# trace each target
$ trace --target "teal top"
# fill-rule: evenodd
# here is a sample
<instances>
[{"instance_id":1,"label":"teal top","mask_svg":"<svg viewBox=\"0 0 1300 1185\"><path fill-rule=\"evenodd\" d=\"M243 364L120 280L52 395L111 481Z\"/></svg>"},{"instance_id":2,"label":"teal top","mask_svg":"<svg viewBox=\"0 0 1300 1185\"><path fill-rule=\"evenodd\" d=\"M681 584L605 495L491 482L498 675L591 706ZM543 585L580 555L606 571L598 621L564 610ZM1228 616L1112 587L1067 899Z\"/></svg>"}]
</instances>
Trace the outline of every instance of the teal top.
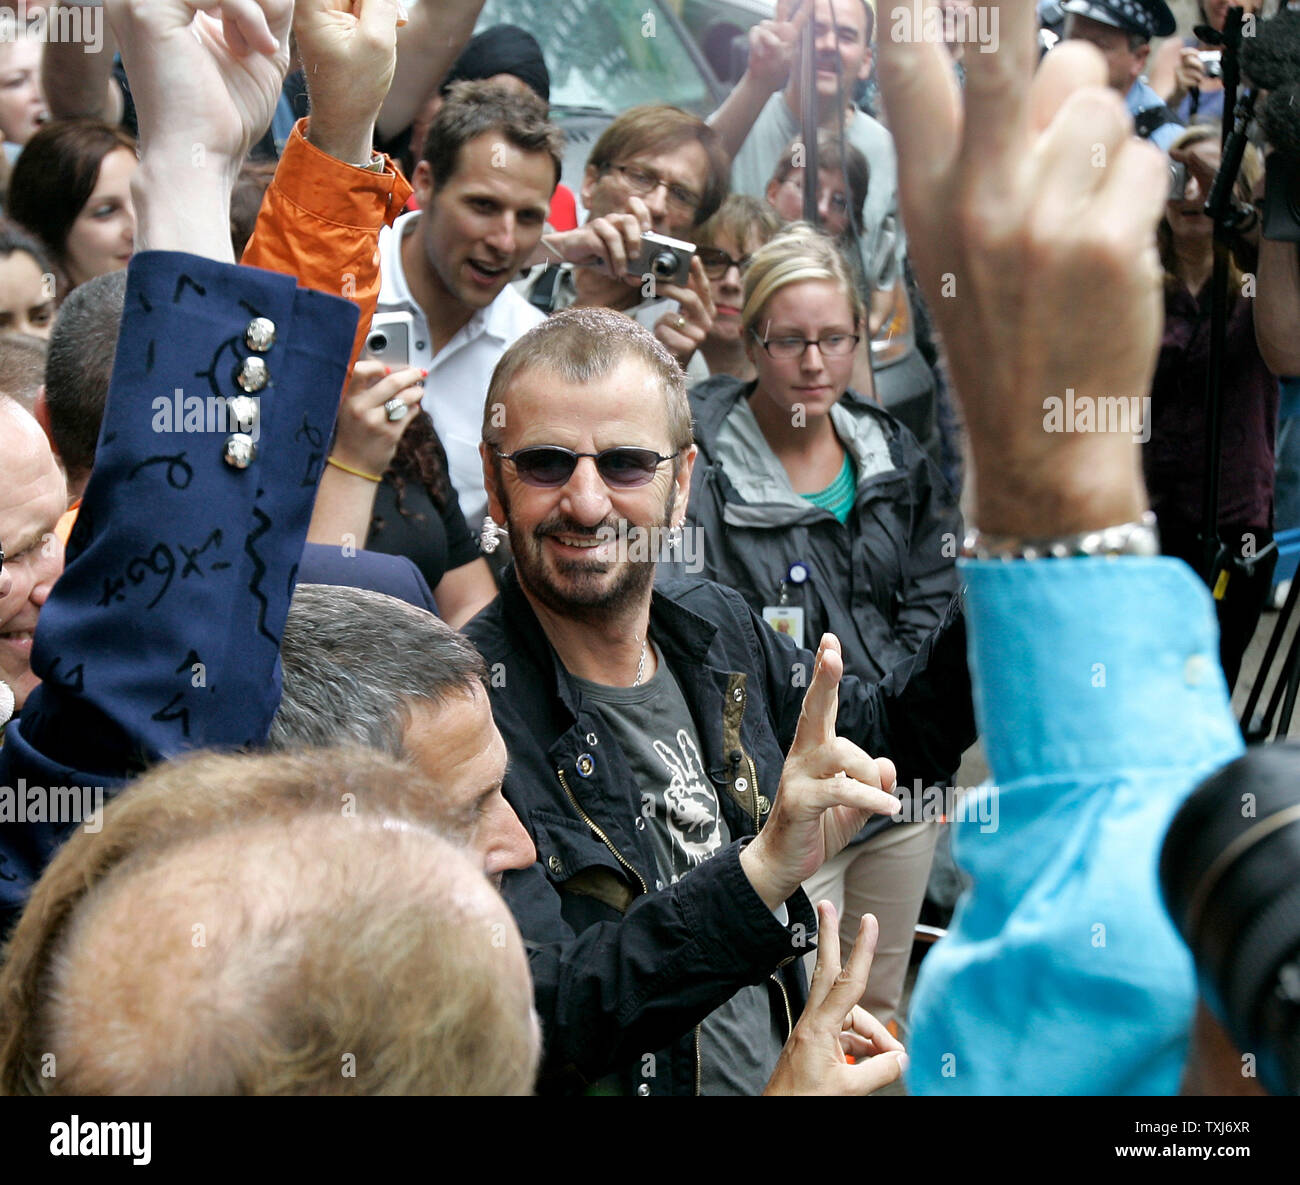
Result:
<instances>
[{"instance_id":1,"label":"teal top","mask_svg":"<svg viewBox=\"0 0 1300 1185\"><path fill-rule=\"evenodd\" d=\"M854 504L856 485L855 469L849 452L846 448L843 466L838 475L830 485L819 492L800 495L813 504L832 513L842 525L846 523Z\"/></svg>"}]
</instances>

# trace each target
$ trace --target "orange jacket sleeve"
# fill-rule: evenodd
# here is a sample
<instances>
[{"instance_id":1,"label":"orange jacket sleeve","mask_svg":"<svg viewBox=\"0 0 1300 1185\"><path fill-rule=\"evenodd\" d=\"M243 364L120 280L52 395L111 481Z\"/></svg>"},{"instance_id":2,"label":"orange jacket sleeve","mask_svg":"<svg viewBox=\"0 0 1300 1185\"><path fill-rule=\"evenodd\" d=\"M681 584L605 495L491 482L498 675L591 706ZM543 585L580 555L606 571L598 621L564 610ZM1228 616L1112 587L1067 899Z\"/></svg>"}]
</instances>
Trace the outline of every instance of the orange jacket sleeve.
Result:
<instances>
[{"instance_id":1,"label":"orange jacket sleeve","mask_svg":"<svg viewBox=\"0 0 1300 1185\"><path fill-rule=\"evenodd\" d=\"M300 285L353 300L362 310L349 368L358 357L376 307L380 288L378 240L380 229L396 220L411 194L411 187L392 161L386 158L387 172L377 173L356 167L332 157L308 143L303 133L307 120L300 120L293 130L261 206L253 234L242 257L241 263L296 276Z\"/></svg>"}]
</instances>

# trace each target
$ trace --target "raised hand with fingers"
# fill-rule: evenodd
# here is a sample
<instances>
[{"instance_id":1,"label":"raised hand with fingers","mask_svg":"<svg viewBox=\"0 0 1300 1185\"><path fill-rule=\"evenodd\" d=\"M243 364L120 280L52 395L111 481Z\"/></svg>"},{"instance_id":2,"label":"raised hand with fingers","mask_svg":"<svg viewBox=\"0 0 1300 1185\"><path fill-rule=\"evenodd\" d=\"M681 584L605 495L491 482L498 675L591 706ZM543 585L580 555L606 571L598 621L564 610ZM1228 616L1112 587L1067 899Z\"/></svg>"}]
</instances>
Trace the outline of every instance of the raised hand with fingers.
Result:
<instances>
[{"instance_id":1,"label":"raised hand with fingers","mask_svg":"<svg viewBox=\"0 0 1300 1185\"><path fill-rule=\"evenodd\" d=\"M1067 40L1046 56L1036 75L1035 6L1021 1L996 4L1001 36L996 52L967 55L964 101L942 45L881 38L879 52L882 89L899 152L900 190L911 256L940 328L965 413L977 475L974 521L982 530L1031 539L1132 521L1145 509L1139 451L1127 433L1051 433L1045 430L1044 400L1073 390L1079 398L1144 397L1149 392L1162 325L1161 274L1154 235L1169 183L1160 151L1136 138L1121 96L1107 86L1106 64L1093 45ZM1103 332L1096 317L1060 317L1062 307L1114 311ZM895 7L912 7L912 0L891 0L881 13L881 26L890 27Z\"/></svg>"},{"instance_id":2,"label":"raised hand with fingers","mask_svg":"<svg viewBox=\"0 0 1300 1185\"><path fill-rule=\"evenodd\" d=\"M219 167L237 173L251 143L271 122L288 62L292 0L108 0L104 7L123 59L137 111L142 151L148 155L157 140L172 142L189 168Z\"/></svg>"},{"instance_id":3,"label":"raised hand with fingers","mask_svg":"<svg viewBox=\"0 0 1300 1185\"><path fill-rule=\"evenodd\" d=\"M423 396L425 371L415 368L403 368L394 372L380 362L365 360L357 363L340 408L335 446L331 454L338 462L371 475L382 475L391 463L402 435L411 422Z\"/></svg>"},{"instance_id":4,"label":"raised hand with fingers","mask_svg":"<svg viewBox=\"0 0 1300 1185\"><path fill-rule=\"evenodd\" d=\"M761 21L750 30L747 70L752 78L770 92L779 89L786 83L801 34L810 19L813 6L810 0L785 0L778 8L777 19Z\"/></svg>"},{"instance_id":5,"label":"raised hand with fingers","mask_svg":"<svg viewBox=\"0 0 1300 1185\"><path fill-rule=\"evenodd\" d=\"M691 259L689 283L686 287L662 283L656 285L656 296L676 300L680 308L660 318L654 329L655 334L684 369L694 353L703 343L711 329L716 312L708 280L698 256Z\"/></svg>"},{"instance_id":6,"label":"raised hand with fingers","mask_svg":"<svg viewBox=\"0 0 1300 1185\"><path fill-rule=\"evenodd\" d=\"M879 933L876 917L864 914L849 963L841 969L837 912L829 900L818 903L818 948L816 965L804 1011L782 1050L778 1063L765 1089L764 1095L817 1095L864 1096L900 1078L908 1060L902 1044L858 1003L865 992Z\"/></svg>"},{"instance_id":7,"label":"raised hand with fingers","mask_svg":"<svg viewBox=\"0 0 1300 1185\"><path fill-rule=\"evenodd\" d=\"M293 29L309 90L312 109L306 137L313 145L346 162L363 166L369 161L376 119L391 86L395 70L397 29L406 20L399 0L295 0Z\"/></svg>"},{"instance_id":8,"label":"raised hand with fingers","mask_svg":"<svg viewBox=\"0 0 1300 1185\"><path fill-rule=\"evenodd\" d=\"M742 867L761 898L771 909L783 902L829 858L837 854L873 814L896 814L902 805L891 792L897 778L894 764L886 758L873 759L857 745L837 735L838 689L844 668L838 639L827 633L821 640L813 675L803 702L793 743L787 754L778 791L767 824L741 854Z\"/></svg>"},{"instance_id":9,"label":"raised hand with fingers","mask_svg":"<svg viewBox=\"0 0 1300 1185\"><path fill-rule=\"evenodd\" d=\"M229 228L230 196L249 145L271 122L288 60L288 32L293 0L109 0L105 8L129 77L138 118L141 159L130 186L137 219L135 250L175 250L226 262L234 262Z\"/></svg>"}]
</instances>

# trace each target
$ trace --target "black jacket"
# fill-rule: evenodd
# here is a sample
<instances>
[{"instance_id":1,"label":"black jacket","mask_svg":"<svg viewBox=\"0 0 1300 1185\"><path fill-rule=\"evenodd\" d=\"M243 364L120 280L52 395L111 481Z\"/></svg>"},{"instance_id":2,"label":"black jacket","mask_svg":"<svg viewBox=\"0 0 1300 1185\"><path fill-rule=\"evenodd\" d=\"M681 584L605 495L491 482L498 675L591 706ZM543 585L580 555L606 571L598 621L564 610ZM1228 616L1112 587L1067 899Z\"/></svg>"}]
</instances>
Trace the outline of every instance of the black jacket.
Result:
<instances>
[{"instance_id":1,"label":"black jacket","mask_svg":"<svg viewBox=\"0 0 1300 1185\"><path fill-rule=\"evenodd\" d=\"M531 869L505 874L503 892L530 948L530 961L545 1043L540 1091L580 1090L617 1070L622 1089L644 1094L691 1094L699 1088L698 1023L744 986L770 980L772 1006L784 1030L803 1007L805 985L798 957L808 950L816 919L801 889L787 903L790 927L780 925L751 887L739 863L740 849L768 817L815 657L774 633L734 592L702 579L664 580L653 594L650 632L679 681L699 735L701 755L735 841L670 887L655 887L655 858L628 763L557 658L510 569L500 596L465 628L488 664L494 715L511 756L504 793L533 836L540 859ZM937 728L935 704L951 681L967 681L964 625L955 610L917 654L877 687L846 678L840 692L839 729L871 753L893 757L902 772L924 777L952 768L975 734L972 717Z\"/></svg>"},{"instance_id":2,"label":"black jacket","mask_svg":"<svg viewBox=\"0 0 1300 1185\"><path fill-rule=\"evenodd\" d=\"M810 572L806 583L788 586L789 604L804 609L804 641L813 645L825 631L838 635L847 671L869 680L878 680L915 651L944 616L960 582L955 563L964 530L945 480L909 430L889 412L849 390L839 403L852 425L871 424L883 431L893 468L860 479L848 524L842 524L829 512L805 501L747 500L740 490L766 490L789 483L782 472L773 476L766 471L780 462L756 456L748 473L729 473L718 459L717 442L721 426L754 387L729 376L715 376L691 389L691 405L699 454L694 470L687 514L701 541L702 575L737 590L755 611L777 603L790 565L799 560ZM853 438L844 441L861 469Z\"/></svg>"}]
</instances>

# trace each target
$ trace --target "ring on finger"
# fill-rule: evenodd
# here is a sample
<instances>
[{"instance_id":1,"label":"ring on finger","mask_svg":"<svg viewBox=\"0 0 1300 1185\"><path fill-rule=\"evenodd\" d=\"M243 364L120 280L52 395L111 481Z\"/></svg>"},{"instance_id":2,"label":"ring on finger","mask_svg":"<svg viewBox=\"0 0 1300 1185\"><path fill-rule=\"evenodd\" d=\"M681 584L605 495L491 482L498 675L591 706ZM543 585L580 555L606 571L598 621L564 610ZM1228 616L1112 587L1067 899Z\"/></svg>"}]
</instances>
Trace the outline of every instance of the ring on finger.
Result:
<instances>
[{"instance_id":1,"label":"ring on finger","mask_svg":"<svg viewBox=\"0 0 1300 1185\"><path fill-rule=\"evenodd\" d=\"M687 326L687 320L684 316L679 314L676 319L675 326L677 330L684 330Z\"/></svg>"},{"instance_id":2,"label":"ring on finger","mask_svg":"<svg viewBox=\"0 0 1300 1185\"><path fill-rule=\"evenodd\" d=\"M391 422L396 422L405 418L408 413L409 409L405 401L395 396L384 403L383 408L387 419Z\"/></svg>"}]
</instances>

